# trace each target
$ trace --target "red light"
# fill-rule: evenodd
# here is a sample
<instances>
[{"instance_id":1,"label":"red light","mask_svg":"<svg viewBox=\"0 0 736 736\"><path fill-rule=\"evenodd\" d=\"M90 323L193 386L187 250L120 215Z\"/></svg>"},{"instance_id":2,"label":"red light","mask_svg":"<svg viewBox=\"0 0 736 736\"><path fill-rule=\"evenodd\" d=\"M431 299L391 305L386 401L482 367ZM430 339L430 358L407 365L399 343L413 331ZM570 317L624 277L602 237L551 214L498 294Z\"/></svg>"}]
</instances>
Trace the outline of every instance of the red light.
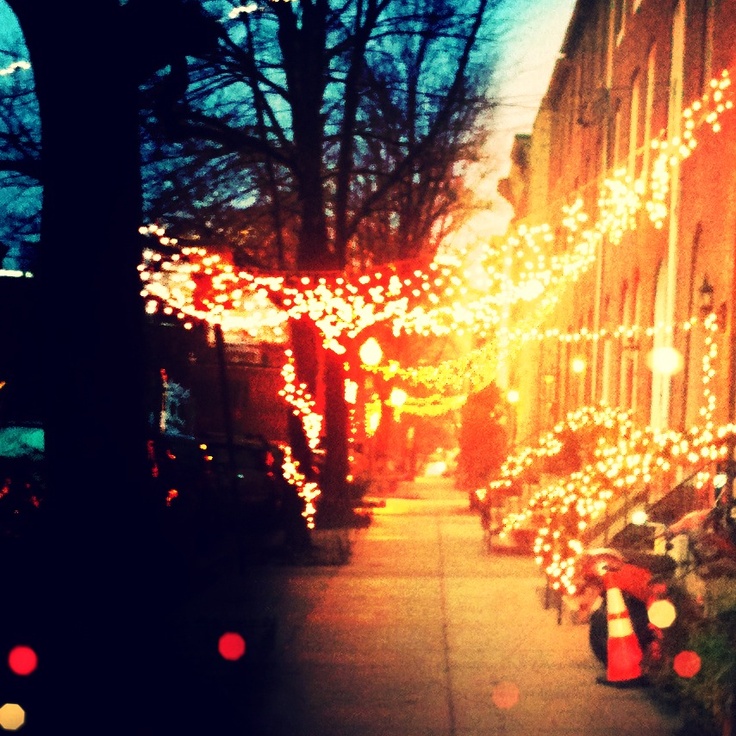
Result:
<instances>
[{"instance_id":1,"label":"red light","mask_svg":"<svg viewBox=\"0 0 736 736\"><path fill-rule=\"evenodd\" d=\"M673 669L680 677L689 678L694 676L700 671L701 665L701 660L699 656L696 652L689 650L679 652L674 658L673 663Z\"/></svg>"},{"instance_id":2,"label":"red light","mask_svg":"<svg viewBox=\"0 0 736 736\"><path fill-rule=\"evenodd\" d=\"M232 661L239 659L245 654L246 646L244 638L240 634L232 632L227 632L220 637L218 645L218 650L221 656L225 659Z\"/></svg>"},{"instance_id":3,"label":"red light","mask_svg":"<svg viewBox=\"0 0 736 736\"><path fill-rule=\"evenodd\" d=\"M11 670L18 675L29 675L37 668L37 656L34 650L27 646L20 645L13 648L10 652L8 658L8 663Z\"/></svg>"}]
</instances>

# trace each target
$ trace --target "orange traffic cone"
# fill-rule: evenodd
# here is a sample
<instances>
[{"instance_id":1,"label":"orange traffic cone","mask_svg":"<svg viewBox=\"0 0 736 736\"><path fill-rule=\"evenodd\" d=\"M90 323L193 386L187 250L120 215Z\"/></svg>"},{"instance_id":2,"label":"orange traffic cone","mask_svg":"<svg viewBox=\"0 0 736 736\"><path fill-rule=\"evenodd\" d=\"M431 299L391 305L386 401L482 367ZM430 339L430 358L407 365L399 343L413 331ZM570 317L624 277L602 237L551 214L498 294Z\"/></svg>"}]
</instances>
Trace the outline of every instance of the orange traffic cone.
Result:
<instances>
[{"instance_id":1,"label":"orange traffic cone","mask_svg":"<svg viewBox=\"0 0 736 736\"><path fill-rule=\"evenodd\" d=\"M642 665L643 653L638 638L634 632L629 613L620 588L614 587L615 583L606 574L606 596L608 629L607 650L607 678L597 680L602 684L608 684L622 687L642 685L646 682L642 672Z\"/></svg>"}]
</instances>

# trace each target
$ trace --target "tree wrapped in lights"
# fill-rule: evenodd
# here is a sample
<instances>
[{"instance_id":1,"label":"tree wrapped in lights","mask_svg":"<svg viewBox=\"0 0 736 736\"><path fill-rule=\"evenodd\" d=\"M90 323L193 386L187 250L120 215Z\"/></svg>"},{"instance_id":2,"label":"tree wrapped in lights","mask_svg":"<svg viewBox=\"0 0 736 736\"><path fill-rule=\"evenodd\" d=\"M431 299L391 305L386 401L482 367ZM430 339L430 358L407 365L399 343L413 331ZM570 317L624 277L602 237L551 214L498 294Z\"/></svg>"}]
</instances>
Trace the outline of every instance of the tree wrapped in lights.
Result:
<instances>
[{"instance_id":1,"label":"tree wrapped in lights","mask_svg":"<svg viewBox=\"0 0 736 736\"><path fill-rule=\"evenodd\" d=\"M508 452L509 435L505 427L504 407L499 389L494 383L480 391L469 395L460 413L459 451L457 473L457 484L463 489L473 491L484 486L501 466Z\"/></svg>"}]
</instances>

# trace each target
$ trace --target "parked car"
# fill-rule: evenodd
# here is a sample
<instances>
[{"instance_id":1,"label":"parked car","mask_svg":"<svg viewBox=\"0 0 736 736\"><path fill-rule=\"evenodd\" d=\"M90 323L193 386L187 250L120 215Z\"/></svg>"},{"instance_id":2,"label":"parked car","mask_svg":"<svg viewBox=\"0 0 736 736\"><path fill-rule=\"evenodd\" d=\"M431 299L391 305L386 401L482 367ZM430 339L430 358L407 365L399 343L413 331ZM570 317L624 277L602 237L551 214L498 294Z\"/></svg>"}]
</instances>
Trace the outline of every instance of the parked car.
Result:
<instances>
[{"instance_id":1,"label":"parked car","mask_svg":"<svg viewBox=\"0 0 736 736\"><path fill-rule=\"evenodd\" d=\"M275 444L260 436L239 437L231 446L220 439L207 442L207 452L211 460L212 472L218 495L225 500L232 512L232 523L238 525L241 530L262 535L277 535L282 538L285 546L295 549L307 547L309 543L309 532L303 512L305 505L296 488L285 477L282 465L284 457L282 450Z\"/></svg>"},{"instance_id":2,"label":"parked car","mask_svg":"<svg viewBox=\"0 0 736 736\"><path fill-rule=\"evenodd\" d=\"M41 423L17 423L0 424L0 502L0 522L11 515L10 506L14 506L12 516L18 517L19 509L32 509L41 507L45 493L45 434ZM194 496L206 492L211 483L207 459L202 445L196 438L182 435L161 434L148 441L148 453L155 491L160 494L161 501L168 506L184 501L192 501Z\"/></svg>"},{"instance_id":3,"label":"parked car","mask_svg":"<svg viewBox=\"0 0 736 736\"><path fill-rule=\"evenodd\" d=\"M207 453L211 460L212 471L216 484L223 493L232 495L234 501L256 507L269 505L280 496L284 486L288 484L281 467L281 453L277 446L260 437L245 437L233 442L232 446L221 440L206 442Z\"/></svg>"}]
</instances>

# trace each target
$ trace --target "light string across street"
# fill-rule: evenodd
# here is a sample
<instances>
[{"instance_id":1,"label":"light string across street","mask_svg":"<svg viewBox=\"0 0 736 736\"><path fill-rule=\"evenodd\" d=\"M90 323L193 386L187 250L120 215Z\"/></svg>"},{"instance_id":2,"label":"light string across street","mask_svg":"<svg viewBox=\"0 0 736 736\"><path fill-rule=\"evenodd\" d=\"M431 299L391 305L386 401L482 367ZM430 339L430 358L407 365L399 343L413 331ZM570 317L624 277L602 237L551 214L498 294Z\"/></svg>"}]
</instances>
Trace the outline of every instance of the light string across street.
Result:
<instances>
[{"instance_id":1,"label":"light string across street","mask_svg":"<svg viewBox=\"0 0 736 736\"><path fill-rule=\"evenodd\" d=\"M510 329L505 322L508 309L521 301L535 304L537 314L553 308L565 286L578 280L595 262L597 247L604 239L619 245L624 233L636 227L635 213L644 208L655 226L660 228L667 211L666 201L672 167L692 154L697 146L695 133L706 125L715 133L721 129L721 116L733 108L729 70L725 70L712 80L703 96L683 112L683 138L669 141L663 135L652 141L652 150L657 152L648 179L632 180L623 169L604 179L600 187L597 220L584 211L582 196L561 208L567 248L563 254L546 255L555 239L551 225L520 226L498 246L488 245L453 253L443 251L424 269L401 263L378 268L373 273L306 275L261 274L237 269L220 254L208 252L205 248L179 248L158 224L141 228L142 233L157 238L161 248L146 249L140 269L144 295L151 311L161 304L185 321L192 318L220 322L224 329L238 328L255 337L265 328L284 339L287 320L308 317L321 331L325 347L343 355L347 342L378 322L389 323L394 334L443 335L454 334L497 335L499 345L518 347L526 341L552 338L564 340L630 339L632 333L651 334L657 327L621 326L614 329L563 335L534 327ZM469 365L489 383L495 375L494 367L499 357L497 350L478 349L438 366L400 369L411 382L458 392L458 379L467 377ZM261 309L253 309L252 299L260 300Z\"/></svg>"}]
</instances>

